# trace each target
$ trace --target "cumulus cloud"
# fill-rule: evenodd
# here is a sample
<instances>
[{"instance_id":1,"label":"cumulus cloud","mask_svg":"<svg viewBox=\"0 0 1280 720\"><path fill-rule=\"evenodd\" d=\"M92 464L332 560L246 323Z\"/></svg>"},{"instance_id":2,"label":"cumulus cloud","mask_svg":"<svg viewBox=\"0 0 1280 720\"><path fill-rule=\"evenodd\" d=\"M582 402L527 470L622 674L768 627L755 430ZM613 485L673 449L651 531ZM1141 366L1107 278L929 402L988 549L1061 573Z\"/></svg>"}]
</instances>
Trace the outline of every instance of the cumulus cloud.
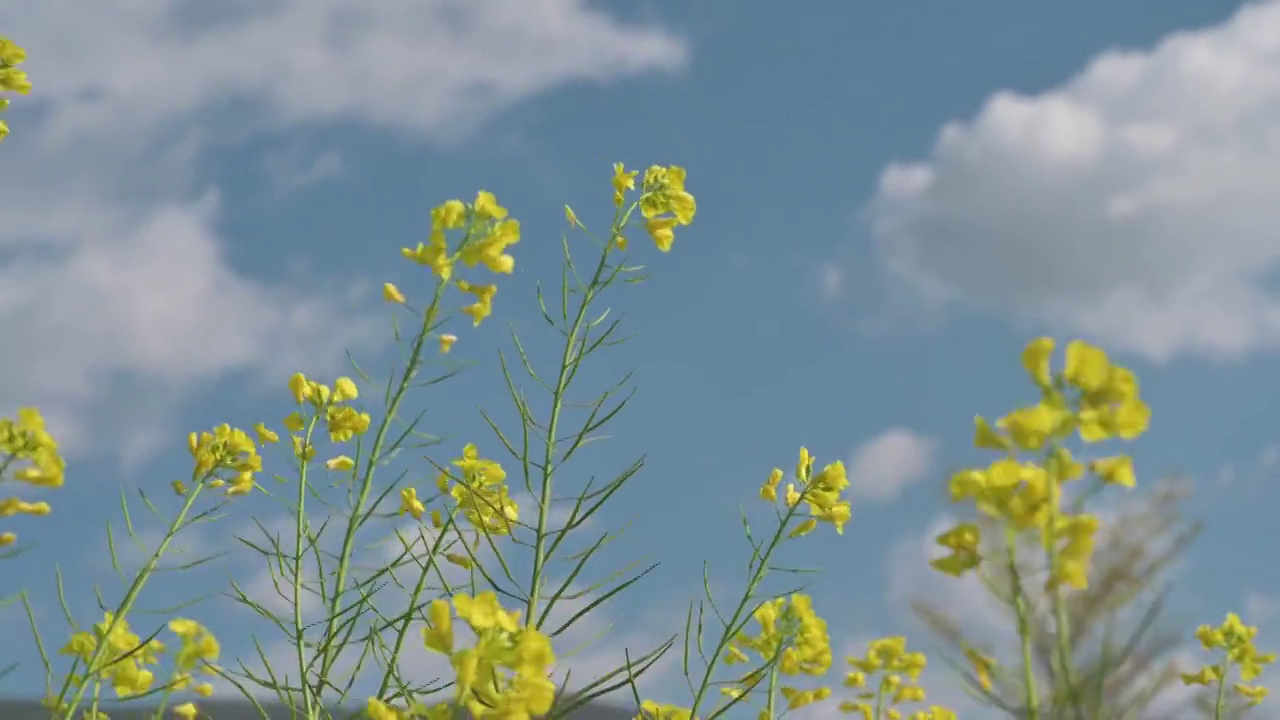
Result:
<instances>
[{"instance_id":1,"label":"cumulus cloud","mask_svg":"<svg viewBox=\"0 0 1280 720\"><path fill-rule=\"evenodd\" d=\"M71 453L101 445L131 461L147 456L167 433L166 417L191 391L233 373L272 374L287 366L318 371L341 365L343 349L375 337L369 318L351 312L354 287L279 287L246 276L227 262L218 187L200 172L205 158L260 133L345 123L390 130L409 140L449 142L512 104L571 82L603 83L644 72L678 70L688 58L685 41L657 27L626 24L580 0L402 0L356 5L328 0L235 0L217 3L181 0L101 5L55 0L35 4L0 0L0 27L26 47L35 91L14 104L7 117L14 133L3 146L5 171L0 181L0 320L8 330L0 405L39 404ZM340 148L324 154L275 160L278 188L323 179L341 170Z\"/></svg>"},{"instance_id":2,"label":"cumulus cloud","mask_svg":"<svg viewBox=\"0 0 1280 720\"><path fill-rule=\"evenodd\" d=\"M1280 598L1262 593L1252 591L1246 594L1243 611L1245 622L1252 624L1264 624L1280 615Z\"/></svg>"},{"instance_id":3,"label":"cumulus cloud","mask_svg":"<svg viewBox=\"0 0 1280 720\"><path fill-rule=\"evenodd\" d=\"M1280 1L1248 4L1219 26L1169 35L1152 49L1103 52L1070 80L1032 96L1002 90L991 95L974 118L942 127L927 161L889 164L868 209L875 247L887 271L934 307L963 303L1037 321L1160 361L1182 354L1227 358L1280 342L1280 301L1271 282L1280 257L1280 208L1273 191L1280 177Z\"/></svg>"},{"instance_id":4,"label":"cumulus cloud","mask_svg":"<svg viewBox=\"0 0 1280 720\"><path fill-rule=\"evenodd\" d=\"M850 491L857 497L875 502L889 502L897 498L906 487L924 478L932 468L936 442L904 428L892 428L864 443L855 450L851 459L848 471L851 486Z\"/></svg>"},{"instance_id":5,"label":"cumulus cloud","mask_svg":"<svg viewBox=\"0 0 1280 720\"><path fill-rule=\"evenodd\" d=\"M282 195L291 193L339 176L344 168L343 154L339 151L330 149L317 155L306 154L296 149L291 149L268 154L264 159L264 168L276 192Z\"/></svg>"}]
</instances>

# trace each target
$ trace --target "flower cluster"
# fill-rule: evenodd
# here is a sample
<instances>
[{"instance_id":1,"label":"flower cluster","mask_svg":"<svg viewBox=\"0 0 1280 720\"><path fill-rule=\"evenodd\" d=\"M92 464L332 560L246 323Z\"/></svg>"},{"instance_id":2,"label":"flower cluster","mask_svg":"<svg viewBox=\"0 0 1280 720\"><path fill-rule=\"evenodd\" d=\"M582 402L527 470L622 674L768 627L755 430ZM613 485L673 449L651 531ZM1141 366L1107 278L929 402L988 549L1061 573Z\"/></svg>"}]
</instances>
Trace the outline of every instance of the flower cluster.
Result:
<instances>
[{"instance_id":1,"label":"flower cluster","mask_svg":"<svg viewBox=\"0 0 1280 720\"><path fill-rule=\"evenodd\" d=\"M192 478L193 482L212 488L226 487L226 495L231 496L248 494L255 486L255 473L262 471L262 459L257 450L257 443L244 431L222 423L211 432L190 433L188 437L188 448L194 459ZM172 487L180 495L186 494L186 487L180 482L175 482ZM230 479L220 476L227 474Z\"/></svg>"},{"instance_id":2,"label":"flower cluster","mask_svg":"<svg viewBox=\"0 0 1280 720\"><path fill-rule=\"evenodd\" d=\"M1220 664L1204 666L1198 672L1181 675L1184 684L1209 686L1226 682L1228 671L1232 665L1239 666L1242 683L1234 683L1234 689L1252 705L1258 705L1267 695L1269 690L1265 686L1245 684L1258 678L1264 666L1274 663L1277 657L1275 653L1259 653L1253 642L1258 630L1256 626L1245 626L1236 613L1229 613L1223 624L1216 628L1206 625L1199 626L1195 635L1205 650L1224 650L1224 658Z\"/></svg>"},{"instance_id":3,"label":"flower cluster","mask_svg":"<svg viewBox=\"0 0 1280 720\"><path fill-rule=\"evenodd\" d=\"M344 403L358 398L358 387L349 377L340 377L335 380L333 388L308 378L301 373L296 373L289 378L289 387L296 404L308 403L315 409L317 419L322 416L331 442L339 445L367 432L371 423L370 415ZM307 418L298 410L286 416L283 425L291 432L294 454L303 463L309 462L314 456L316 450L310 441L310 433L306 432ZM326 467L335 470L350 470L354 465L353 461L344 454L326 461ZM260 426L259 432L265 440L274 442L276 435Z\"/></svg>"},{"instance_id":4,"label":"flower cluster","mask_svg":"<svg viewBox=\"0 0 1280 720\"><path fill-rule=\"evenodd\" d=\"M7 418L0 419L0 452L5 456L0 463L0 482L7 479L4 474L14 462L21 461L27 465L15 468L11 475L14 480L39 487L61 487L64 483L65 462L59 452L58 443L46 430L43 417L37 409L25 407L18 410L17 421ZM15 497L0 499L0 518L19 514L46 515L52 510L48 502L27 502ZM12 532L0 532L0 548L16 542L16 534ZM0 52L5 41L0 37Z\"/></svg>"},{"instance_id":5,"label":"flower cluster","mask_svg":"<svg viewBox=\"0 0 1280 720\"><path fill-rule=\"evenodd\" d=\"M878 720L882 717L898 720L902 717L901 711L893 706L904 703L923 703L926 699L925 689L917 684L920 676L928 663L924 653L906 651L906 638L898 636L874 640L869 645L864 657L849 657L845 659L851 668L844 681L845 687L857 689L856 701L842 701L839 707L841 712L859 714L866 720ZM925 710L916 711L910 716L911 720L955 720L956 714L947 708L934 705ZM868 676L881 674L874 691L868 689ZM910 681L903 684L903 675Z\"/></svg>"},{"instance_id":6,"label":"flower cluster","mask_svg":"<svg viewBox=\"0 0 1280 720\"><path fill-rule=\"evenodd\" d=\"M992 424L982 417L975 417L975 446L1007 454L983 469L965 469L950 477L949 490L952 501L971 500L983 515L1001 520L1017 530L1038 530L1047 548L1053 544L1058 566L1049 584L1063 583L1078 588L1085 587L1098 519L1088 514L1067 515L1061 508L1062 485L1084 476L1086 468L1061 444L1075 432L1087 444L1112 438L1133 439L1146 431L1151 413L1140 397L1137 380L1130 370L1112 364L1103 350L1077 340L1067 344L1065 370L1055 377L1049 367L1055 341L1040 337L1027 345L1022 357L1024 367L1041 392L1041 400L1033 406L1017 409ZM936 541L950 553L932 562L934 569L958 576L981 564L980 529L975 523L962 523L941 534ZM1130 487L1136 484L1131 457L1118 456L1095 459L1087 468L1105 483ZM1040 461L1020 460L1020 452L1041 452Z\"/></svg>"},{"instance_id":7,"label":"flower cluster","mask_svg":"<svg viewBox=\"0 0 1280 720\"><path fill-rule=\"evenodd\" d=\"M18 67L26 58L26 51L8 38L0 36L0 92L15 92L23 95L28 94L32 86L25 72ZM6 123L0 119L0 142L9 134L9 129ZM0 98L0 113L9 107L9 98Z\"/></svg>"},{"instance_id":8,"label":"flower cluster","mask_svg":"<svg viewBox=\"0 0 1280 720\"><path fill-rule=\"evenodd\" d=\"M814 612L810 595L793 594L788 598L777 598L761 604L752 615L760 628L759 634L751 635L741 632L730 642L724 664L731 665L748 662L747 649L756 652L765 664L750 672L734 686L723 691L731 696L740 696L757 684L764 673L774 662L781 675L823 676L831 666L832 654L826 622ZM795 709L826 699L832 691L826 686L804 690L782 685L781 691L788 704L788 709Z\"/></svg>"},{"instance_id":9,"label":"flower cluster","mask_svg":"<svg viewBox=\"0 0 1280 720\"><path fill-rule=\"evenodd\" d=\"M409 260L427 267L444 282L451 281L457 261L470 268L482 265L493 273L512 274L516 262L506 249L520 241L520 225L518 220L508 218L508 210L499 204L494 194L481 190L473 203L468 204L456 199L448 200L431 211L432 225L427 243L418 243L416 248L402 248L402 255ZM454 283L459 291L472 295L476 301L463 307L462 312L471 318L476 327L492 313L492 302L497 290L497 285L472 283L458 278ZM405 303L405 296L395 285L387 283L384 287L384 297L388 302ZM463 238L455 249L449 247L447 231L463 230ZM442 350L447 352L448 345L442 337Z\"/></svg>"},{"instance_id":10,"label":"flower cluster","mask_svg":"<svg viewBox=\"0 0 1280 720\"><path fill-rule=\"evenodd\" d=\"M645 228L661 252L669 252L674 241L674 226L690 225L696 212L696 200L685 188L686 170L675 165L667 167L652 166L645 173L642 184L642 193L639 203L641 213L645 219Z\"/></svg>"},{"instance_id":11,"label":"flower cluster","mask_svg":"<svg viewBox=\"0 0 1280 720\"><path fill-rule=\"evenodd\" d=\"M548 712L554 700L556 685L548 678L555 657L548 637L536 629L520 625L520 611L505 611L494 592L484 592L474 597L461 593L454 596L452 611L447 600L437 599L428 606L428 623L421 633L427 649L449 657L456 674L455 701L426 708L418 707L408 710L392 707L375 698L368 700L367 714L374 720L402 720L409 717L422 717L442 720L453 716L453 707L465 708L474 718L502 718L506 720L525 720ZM470 627L476 637L474 646L455 649L453 613Z\"/></svg>"},{"instance_id":12,"label":"flower cluster","mask_svg":"<svg viewBox=\"0 0 1280 720\"><path fill-rule=\"evenodd\" d=\"M683 167L653 165L646 170L641 183L641 193L638 205L647 231L660 251L669 253L674 241L674 227L690 225L696 213L696 198L686 190L685 184L687 173ZM626 169L623 163L615 163L612 181L615 206L621 207L625 201L625 192L635 189L635 181L639 171ZM614 241L620 249L626 249L626 238L618 234ZM580 225L571 209L566 208L566 213L571 224Z\"/></svg>"},{"instance_id":13,"label":"flower cluster","mask_svg":"<svg viewBox=\"0 0 1280 720\"><path fill-rule=\"evenodd\" d=\"M132 630L125 618L115 618L112 613L106 613L103 622L95 625L93 631L77 631L59 653L72 656L86 667L85 675L109 681L118 697L126 698L144 694L151 690L155 680L155 669L167 649L162 642L154 638L144 643ZM168 622L169 630L178 637L180 645L174 659L174 675L166 687L178 691L189 690L203 697L210 697L214 688L208 681L196 681L195 672L214 676L220 649L218 641L206 628L192 620L179 618ZM194 703L185 703L173 709L180 716L189 718L197 715ZM46 705L57 706L58 701L46 698Z\"/></svg>"},{"instance_id":14,"label":"flower cluster","mask_svg":"<svg viewBox=\"0 0 1280 720\"><path fill-rule=\"evenodd\" d=\"M464 447L462 456L453 460L450 464L457 469L457 475L446 472L439 475L436 482L439 490L452 498L467 521L476 531L491 535L509 535L512 530L512 524L519 519L519 507L511 497L506 483L506 472L498 462L480 457L475 444L468 444ZM415 508L416 493L409 495L402 491L402 512L409 512L416 517L421 517L421 502Z\"/></svg>"},{"instance_id":15,"label":"flower cluster","mask_svg":"<svg viewBox=\"0 0 1280 720\"><path fill-rule=\"evenodd\" d=\"M794 476L799 483L799 487L794 483L788 483L784 497L787 508L793 508L802 501L808 504L809 516L790 532L790 537L798 537L807 534L817 527L818 522L826 522L834 526L838 534L843 534L843 527L851 516L850 502L841 499L840 493L850 485L843 462L839 461L826 465L817 475L813 474L813 459L806 448L801 448L799 461ZM781 469L775 468L759 492L760 498L772 504L778 500L777 487L784 475Z\"/></svg>"}]
</instances>

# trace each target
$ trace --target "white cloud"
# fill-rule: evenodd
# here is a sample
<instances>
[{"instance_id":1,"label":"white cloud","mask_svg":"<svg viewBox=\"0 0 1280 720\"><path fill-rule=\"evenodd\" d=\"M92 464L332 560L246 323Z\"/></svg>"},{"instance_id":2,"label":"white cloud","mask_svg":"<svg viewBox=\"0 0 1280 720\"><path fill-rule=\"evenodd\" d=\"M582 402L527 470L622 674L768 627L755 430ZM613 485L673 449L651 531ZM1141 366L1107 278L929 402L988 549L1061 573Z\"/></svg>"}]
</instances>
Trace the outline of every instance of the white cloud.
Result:
<instances>
[{"instance_id":1,"label":"white cloud","mask_svg":"<svg viewBox=\"0 0 1280 720\"><path fill-rule=\"evenodd\" d=\"M1264 624L1280 615L1280 597L1276 597L1257 592L1249 592L1246 596L1243 608L1244 616L1243 620L1247 623L1255 625L1260 625Z\"/></svg>"},{"instance_id":2,"label":"white cloud","mask_svg":"<svg viewBox=\"0 0 1280 720\"><path fill-rule=\"evenodd\" d=\"M843 296L843 274L841 268L834 264L829 262L823 264L819 270L819 290L824 301L831 302L838 300Z\"/></svg>"},{"instance_id":3,"label":"white cloud","mask_svg":"<svg viewBox=\"0 0 1280 720\"><path fill-rule=\"evenodd\" d=\"M874 502L888 502L897 498L906 487L924 478L932 470L936 443L930 439L903 428L893 428L860 445L853 454L848 471L852 495Z\"/></svg>"},{"instance_id":4,"label":"white cloud","mask_svg":"<svg viewBox=\"0 0 1280 720\"><path fill-rule=\"evenodd\" d=\"M1280 179L1280 1L1248 4L1220 26L1169 35L1151 50L1102 52L1071 80L1032 96L1003 91L992 94L971 121L950 123L940 130L928 161L888 165L869 209L875 243L887 270L935 307L961 302L1037 321L1160 361L1181 353L1224 358L1280 343L1280 300L1268 276L1280 267L1280 209L1272 190Z\"/></svg>"},{"instance_id":5,"label":"white cloud","mask_svg":"<svg viewBox=\"0 0 1280 720\"><path fill-rule=\"evenodd\" d=\"M1269 469L1274 467L1280 463L1280 444L1276 443L1269 443L1263 450L1259 458L1259 466L1263 469Z\"/></svg>"},{"instance_id":6,"label":"white cloud","mask_svg":"<svg viewBox=\"0 0 1280 720\"><path fill-rule=\"evenodd\" d=\"M191 391L234 372L279 373L287 366L317 372L338 367L343 349L372 338L369 320L352 312L348 288L287 288L244 277L225 260L217 187L199 173L206 155L230 150L254 133L290 131L324 123L358 123L395 132L408 139L450 141L483 127L484 120L519 101L572 82L603 83L644 72L679 70L689 56L685 41L656 27L624 24L581 0L399 0L355 5L334 0L280 0L209 3L181 0L103 5L57 0L35 4L0 0L0 27L27 48L34 92L17 100L7 116L14 134L4 143L5 171L0 181L0 321L7 330L0 409L37 403L71 452L97 447L115 449L124 461L139 461L171 434L168 415ZM336 170L340 155L321 156L297 169L314 179Z\"/></svg>"},{"instance_id":7,"label":"white cloud","mask_svg":"<svg viewBox=\"0 0 1280 720\"><path fill-rule=\"evenodd\" d=\"M317 154L307 154L294 148L268 154L264 159L264 169L277 193L285 195L339 176L345 168L342 153L337 150L330 150Z\"/></svg>"}]
</instances>

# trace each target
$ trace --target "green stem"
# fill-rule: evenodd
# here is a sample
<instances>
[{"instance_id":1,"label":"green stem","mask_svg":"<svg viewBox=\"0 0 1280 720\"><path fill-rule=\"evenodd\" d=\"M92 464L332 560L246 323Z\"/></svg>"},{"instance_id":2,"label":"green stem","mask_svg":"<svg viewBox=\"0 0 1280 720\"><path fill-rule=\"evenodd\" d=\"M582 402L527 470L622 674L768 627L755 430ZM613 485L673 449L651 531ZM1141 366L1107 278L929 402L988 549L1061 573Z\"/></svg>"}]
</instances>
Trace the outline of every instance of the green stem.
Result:
<instances>
[{"instance_id":1,"label":"green stem","mask_svg":"<svg viewBox=\"0 0 1280 720\"><path fill-rule=\"evenodd\" d=\"M1016 531L1012 526L1006 525L1005 530L1006 558L1010 576L1014 581L1013 596L1018 634L1020 639L1028 712L1028 720L1039 720L1040 714L1038 692L1033 663L1028 604L1017 568Z\"/></svg>"},{"instance_id":2,"label":"green stem","mask_svg":"<svg viewBox=\"0 0 1280 720\"><path fill-rule=\"evenodd\" d=\"M295 523L295 550L293 560L293 577L292 588L295 652L299 676L299 686L302 691L305 712L308 719L314 719L316 710L314 698L321 691L318 687L313 691L306 681L307 664L305 651L304 628L302 618L302 565L304 553L302 546L303 531L306 520L305 507L308 461L299 457L300 466ZM318 413L313 416L307 430L303 448L304 455L311 446L312 436L318 417Z\"/></svg>"},{"instance_id":3,"label":"green stem","mask_svg":"<svg viewBox=\"0 0 1280 720\"><path fill-rule=\"evenodd\" d=\"M136 575L120 605L116 608L110 624L105 629L87 663L84 682L80 683L75 693L68 702L64 720L70 720L83 698L91 679L97 684L93 676L102 670L98 666L110 645L106 640L112 632L125 618L167 549L172 539L181 528L186 516L203 488L205 478L201 478L189 492L181 509L170 525L164 537L145 565ZM58 699L59 707L68 688L65 685Z\"/></svg>"},{"instance_id":4,"label":"green stem","mask_svg":"<svg viewBox=\"0 0 1280 720\"><path fill-rule=\"evenodd\" d=\"M770 671L770 676L766 712L765 719L772 720L775 718L775 705L778 674L779 674L776 661Z\"/></svg>"},{"instance_id":5,"label":"green stem","mask_svg":"<svg viewBox=\"0 0 1280 720\"><path fill-rule=\"evenodd\" d=\"M323 661L317 679L317 690L337 659L340 648L335 648L327 642L335 633L342 590L347 580L351 556L354 548L356 532L360 526L363 508L371 492L374 474L392 420L395 416L412 379L416 374L418 365L427 336L436 316L440 300L447 282L441 279L437 284L434 296L428 308L424 311L422 328L415 340L401 380L388 405L387 411L378 429L368 458L360 491L356 503L349 516L341 550L339 556L339 565L330 604L323 638L326 642Z\"/></svg>"},{"instance_id":6,"label":"green stem","mask_svg":"<svg viewBox=\"0 0 1280 720\"><path fill-rule=\"evenodd\" d=\"M780 542L786 529L804 497L794 505L789 507L786 513L779 523L766 549L760 556L759 563L730 619L727 623L715 650L707 661L703 676L690 708L690 717L696 717L700 703L709 688L712 675L716 664L729 642L733 639L731 633L738 624L755 591L767 573L772 553Z\"/></svg>"},{"instance_id":7,"label":"green stem","mask_svg":"<svg viewBox=\"0 0 1280 720\"><path fill-rule=\"evenodd\" d=\"M454 517L451 513L448 521L442 526L427 556L427 561L421 570L406 607L405 618L397 632L391 655L376 697L382 698L388 690L394 675L398 658L403 646L409 627L414 616L413 611L425 587L426 579L432 568L438 568L435 559L444 539L454 522ZM437 571L446 592L450 592L449 584L442 572Z\"/></svg>"},{"instance_id":8,"label":"green stem","mask_svg":"<svg viewBox=\"0 0 1280 720\"><path fill-rule=\"evenodd\" d=\"M1073 709L1076 720L1085 720L1077 687L1075 669L1072 658L1070 634L1070 623L1062 588L1062 583L1058 576L1061 564L1059 560L1057 527L1061 514L1059 505L1061 498L1059 479L1053 472L1049 472L1050 493L1048 522L1045 531L1045 541L1050 581L1052 585L1051 595L1055 621L1055 636L1056 648L1070 704ZM1053 453L1055 449L1051 447L1049 452Z\"/></svg>"},{"instance_id":9,"label":"green stem","mask_svg":"<svg viewBox=\"0 0 1280 720\"><path fill-rule=\"evenodd\" d=\"M590 283L585 289L572 326L567 334L556 385L553 391L550 417L547 425L545 448L541 471L538 517L529 594L526 606L526 622L535 626L539 626L537 612L542 587L546 556L547 524L551 508L556 439L563 402L574 361L573 353L578 343L579 332L604 270L619 226L615 218L615 229L609 242L605 244Z\"/></svg>"},{"instance_id":10,"label":"green stem","mask_svg":"<svg viewBox=\"0 0 1280 720\"><path fill-rule=\"evenodd\" d=\"M1226 686L1227 686L1227 674L1229 671L1229 661L1225 659L1219 667L1219 681L1214 708L1214 720L1221 720L1224 707Z\"/></svg>"}]
</instances>

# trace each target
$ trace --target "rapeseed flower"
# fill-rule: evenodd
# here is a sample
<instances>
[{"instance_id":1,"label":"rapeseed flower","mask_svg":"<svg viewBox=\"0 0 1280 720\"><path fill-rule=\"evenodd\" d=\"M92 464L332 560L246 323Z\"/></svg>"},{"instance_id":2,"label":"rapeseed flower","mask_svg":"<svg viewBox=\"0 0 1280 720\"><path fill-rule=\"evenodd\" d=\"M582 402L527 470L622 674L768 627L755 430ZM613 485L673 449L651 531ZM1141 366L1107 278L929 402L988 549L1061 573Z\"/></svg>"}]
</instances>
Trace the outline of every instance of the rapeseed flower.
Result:
<instances>
[{"instance_id":1,"label":"rapeseed flower","mask_svg":"<svg viewBox=\"0 0 1280 720\"><path fill-rule=\"evenodd\" d=\"M1277 657L1275 653L1259 653L1254 643L1258 630L1256 626L1245 625L1237 614L1233 612L1228 614L1223 624L1215 628L1207 625L1200 626L1194 634L1205 650L1221 650L1224 658L1217 664L1204 666L1195 672L1182 674L1183 684L1208 686L1225 684L1231 667L1235 666L1239 668L1241 682L1233 685L1234 690L1250 705L1258 705L1268 695L1268 688L1257 684L1248 684L1257 679L1266 665L1274 664Z\"/></svg>"},{"instance_id":2,"label":"rapeseed flower","mask_svg":"<svg viewBox=\"0 0 1280 720\"><path fill-rule=\"evenodd\" d=\"M5 466L9 467L16 461L21 461L12 472L12 479L37 487L61 487L65 480L65 461L59 451L58 443L46 429L44 418L35 407L23 407L18 410L16 419L0 418L0 451L5 457ZM0 500L0 518L21 514L37 516L49 515L52 508L47 501L28 502L13 497ZM0 532L0 547L12 546L17 540L17 534L11 531ZM0 58L14 47L0 36Z\"/></svg>"},{"instance_id":3,"label":"rapeseed flower","mask_svg":"<svg viewBox=\"0 0 1280 720\"><path fill-rule=\"evenodd\" d=\"M469 711L476 718L527 718L548 713L554 700L555 686L548 677L555 658L549 638L535 628L520 625L520 611L508 611L501 607L494 592L484 592L474 597L461 592L453 597L453 609L456 616L470 627L476 639L472 647L454 649L453 619L447 602L441 599L432 602L428 609L428 622L423 631L423 640L428 650L448 656L455 671L455 704Z\"/></svg>"},{"instance_id":4,"label":"rapeseed flower","mask_svg":"<svg viewBox=\"0 0 1280 720\"><path fill-rule=\"evenodd\" d=\"M924 653L907 651L905 637L894 636L873 640L862 657L847 657L846 661L852 669L846 676L844 686L858 690L854 700L840 702L839 711L846 713L858 714L869 720L879 720L878 713L883 712L885 717L902 717L902 712L896 705L911 703L922 703L926 701L926 690L917 684L928 662ZM919 710L911 715L912 720L954 720L955 716L950 709L934 705L925 710ZM880 680L873 690L868 687L869 677L880 674Z\"/></svg>"}]
</instances>

